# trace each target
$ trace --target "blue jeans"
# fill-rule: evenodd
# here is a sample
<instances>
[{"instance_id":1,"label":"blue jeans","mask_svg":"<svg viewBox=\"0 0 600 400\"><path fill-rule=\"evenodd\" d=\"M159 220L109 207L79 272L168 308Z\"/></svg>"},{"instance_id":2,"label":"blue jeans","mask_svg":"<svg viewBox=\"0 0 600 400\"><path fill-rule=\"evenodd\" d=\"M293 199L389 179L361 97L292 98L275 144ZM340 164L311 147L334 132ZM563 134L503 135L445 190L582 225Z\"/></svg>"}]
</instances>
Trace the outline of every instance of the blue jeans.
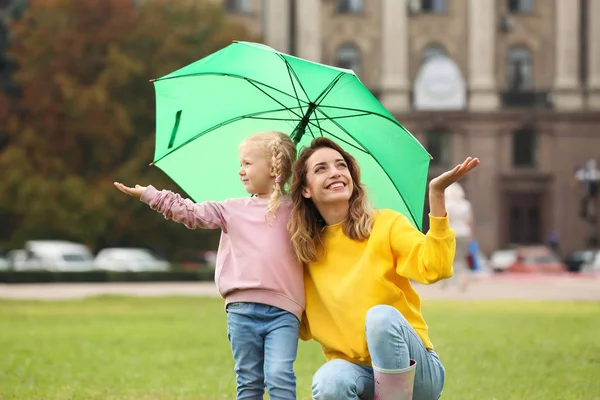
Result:
<instances>
[{"instance_id":1,"label":"blue jeans","mask_svg":"<svg viewBox=\"0 0 600 400\"><path fill-rule=\"evenodd\" d=\"M445 370L437 354L432 350L427 350L422 340L401 313L395 308L385 305L378 305L368 311L366 319L366 335L368 348L373 364L380 369L397 370L408 367L411 358L417 362L413 396L413 400L435 400L440 397L444 384ZM374 396L374 383L373 368L353 363L340 359L334 359L325 364L314 374L312 387L313 399L318 400L348 400L353 399L372 400Z\"/></svg>"},{"instance_id":2,"label":"blue jeans","mask_svg":"<svg viewBox=\"0 0 600 400\"><path fill-rule=\"evenodd\" d=\"M272 400L296 400L296 379L293 367L297 354L299 331L299 321L293 314L275 307L263 304L243 302L229 303L227 309L228 331L228 337L231 344L237 378L237 400L250 400L263 399L265 385Z\"/></svg>"}]
</instances>

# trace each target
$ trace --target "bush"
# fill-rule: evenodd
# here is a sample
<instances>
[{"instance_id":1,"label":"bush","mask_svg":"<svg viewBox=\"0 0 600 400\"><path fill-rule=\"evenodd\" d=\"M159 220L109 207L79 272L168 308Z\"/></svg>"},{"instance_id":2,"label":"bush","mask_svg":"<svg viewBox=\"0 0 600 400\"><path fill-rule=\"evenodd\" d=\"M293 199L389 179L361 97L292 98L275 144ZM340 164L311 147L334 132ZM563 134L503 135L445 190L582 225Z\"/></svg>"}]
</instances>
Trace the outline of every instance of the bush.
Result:
<instances>
[{"instance_id":1,"label":"bush","mask_svg":"<svg viewBox=\"0 0 600 400\"><path fill-rule=\"evenodd\" d=\"M37 283L58 283L123 282L162 282L185 281L212 281L214 278L214 270L206 268L195 271L178 270L162 272L123 272L101 271L77 272L28 271L0 271L0 283L14 284Z\"/></svg>"}]
</instances>

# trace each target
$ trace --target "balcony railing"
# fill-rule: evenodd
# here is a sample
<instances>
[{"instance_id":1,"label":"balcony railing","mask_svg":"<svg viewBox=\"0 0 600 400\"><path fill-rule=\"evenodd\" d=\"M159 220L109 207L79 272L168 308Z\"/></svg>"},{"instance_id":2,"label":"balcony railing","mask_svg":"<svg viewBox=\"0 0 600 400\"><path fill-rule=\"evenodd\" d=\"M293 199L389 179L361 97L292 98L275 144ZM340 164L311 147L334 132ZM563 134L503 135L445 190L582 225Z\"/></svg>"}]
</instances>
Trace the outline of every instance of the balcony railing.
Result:
<instances>
[{"instance_id":1,"label":"balcony railing","mask_svg":"<svg viewBox=\"0 0 600 400\"><path fill-rule=\"evenodd\" d=\"M545 91L504 91L500 93L501 103L504 108L552 108L552 105L549 92Z\"/></svg>"}]
</instances>

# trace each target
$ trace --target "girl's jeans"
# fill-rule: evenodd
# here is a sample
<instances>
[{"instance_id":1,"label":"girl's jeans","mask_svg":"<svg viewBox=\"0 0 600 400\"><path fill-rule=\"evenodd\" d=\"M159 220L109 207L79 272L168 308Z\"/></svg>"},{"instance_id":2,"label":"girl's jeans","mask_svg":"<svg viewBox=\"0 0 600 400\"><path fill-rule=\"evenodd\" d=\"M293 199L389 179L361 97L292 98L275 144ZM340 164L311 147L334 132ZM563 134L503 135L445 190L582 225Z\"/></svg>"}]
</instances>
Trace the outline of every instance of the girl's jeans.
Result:
<instances>
[{"instance_id":1,"label":"girl's jeans","mask_svg":"<svg viewBox=\"0 0 600 400\"><path fill-rule=\"evenodd\" d=\"M258 303L239 302L227 304L228 336L231 346L235 363L235 370L237 377L237 400L252 400L263 399L265 385L272 400L296 400L296 379L293 367L297 354L299 331L299 321L293 314L275 307Z\"/></svg>"},{"instance_id":2,"label":"girl's jeans","mask_svg":"<svg viewBox=\"0 0 600 400\"><path fill-rule=\"evenodd\" d=\"M440 397L444 384L445 370L437 354L432 350L427 350L420 338L402 314L395 308L385 305L378 305L368 311L366 321L366 333L368 348L374 365L381 369L396 370L407 368L411 358L417 362L413 396L413 400L435 400ZM374 377L372 368L339 359L334 359L325 364L314 374L312 387L313 399L318 400L348 400L353 399L372 400L374 396Z\"/></svg>"}]
</instances>

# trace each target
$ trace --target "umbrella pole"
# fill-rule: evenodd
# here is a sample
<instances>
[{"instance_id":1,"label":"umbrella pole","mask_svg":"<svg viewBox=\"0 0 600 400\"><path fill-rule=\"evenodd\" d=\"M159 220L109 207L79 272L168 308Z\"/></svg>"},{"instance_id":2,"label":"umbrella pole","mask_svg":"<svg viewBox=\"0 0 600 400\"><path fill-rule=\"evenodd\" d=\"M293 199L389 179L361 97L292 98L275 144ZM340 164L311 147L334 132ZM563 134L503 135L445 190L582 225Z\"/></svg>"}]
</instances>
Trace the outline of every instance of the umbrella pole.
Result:
<instances>
[{"instance_id":1,"label":"umbrella pole","mask_svg":"<svg viewBox=\"0 0 600 400\"><path fill-rule=\"evenodd\" d=\"M301 120L294 130L291 136L292 141L297 145L301 139L305 132L311 116L317 106L314 102L310 102L306 113Z\"/></svg>"}]
</instances>

